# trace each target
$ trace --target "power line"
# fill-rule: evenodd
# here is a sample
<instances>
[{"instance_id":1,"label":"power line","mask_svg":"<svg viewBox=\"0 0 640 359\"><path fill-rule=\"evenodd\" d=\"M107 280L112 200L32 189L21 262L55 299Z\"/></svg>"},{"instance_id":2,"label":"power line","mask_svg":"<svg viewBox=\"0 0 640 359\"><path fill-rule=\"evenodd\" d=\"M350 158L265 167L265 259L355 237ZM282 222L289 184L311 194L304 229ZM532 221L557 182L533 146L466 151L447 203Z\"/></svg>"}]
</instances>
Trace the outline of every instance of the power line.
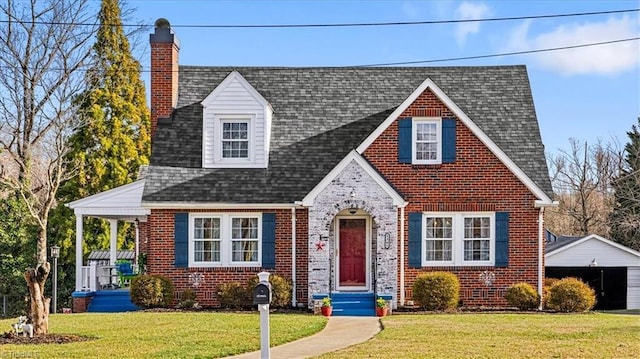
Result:
<instances>
[{"instance_id":1,"label":"power line","mask_svg":"<svg viewBox=\"0 0 640 359\"><path fill-rule=\"evenodd\" d=\"M399 62L379 63L373 64L355 65L335 66L338 67L378 67L391 66L410 65L432 63L442 62L457 61L497 57L508 56L529 54L556 51L589 47L634 41L640 40L640 36L637 37L583 44L549 48L537 49L513 52L479 55L461 57L443 58L439 59L423 60ZM0 65L0 68L8 68L16 70L22 70L21 68L10 66L4 66ZM154 71L151 69L145 70L141 68L140 73L150 73ZM62 71L62 69L51 68L50 71ZM85 68L79 71L87 71Z\"/></svg>"},{"instance_id":2,"label":"power line","mask_svg":"<svg viewBox=\"0 0 640 359\"><path fill-rule=\"evenodd\" d=\"M172 28L209 28L238 29L273 28L319 28L342 27L363 27L386 26L424 25L443 24L451 24L483 22L512 21L518 20L539 19L587 16L639 12L640 9L625 9L623 10L615 10L595 12L589 12L522 16L473 19L443 20L421 21L395 22L346 23L320 24L231 24L227 25L201 24L185 24L171 25ZM53 25L97 26L101 23L87 23L83 22L79 23L75 23L39 21L22 21L22 23L40 25ZM153 25L135 24L119 24L119 26L126 27L148 27ZM0 23L9 23L9 20L0 20ZM10 22L17 22L13 20Z\"/></svg>"},{"instance_id":3,"label":"power line","mask_svg":"<svg viewBox=\"0 0 640 359\"><path fill-rule=\"evenodd\" d=\"M633 38L621 39L608 41L584 44L550 48L529 50L514 52L480 55L461 57L428 60L424 60L400 62L383 63L360 65L356 67L371 67L390 66L409 65L430 63L452 61L457 61L475 59L498 57L546 52L580 48L596 46L610 44L640 40L640 37L635 37Z\"/></svg>"}]
</instances>

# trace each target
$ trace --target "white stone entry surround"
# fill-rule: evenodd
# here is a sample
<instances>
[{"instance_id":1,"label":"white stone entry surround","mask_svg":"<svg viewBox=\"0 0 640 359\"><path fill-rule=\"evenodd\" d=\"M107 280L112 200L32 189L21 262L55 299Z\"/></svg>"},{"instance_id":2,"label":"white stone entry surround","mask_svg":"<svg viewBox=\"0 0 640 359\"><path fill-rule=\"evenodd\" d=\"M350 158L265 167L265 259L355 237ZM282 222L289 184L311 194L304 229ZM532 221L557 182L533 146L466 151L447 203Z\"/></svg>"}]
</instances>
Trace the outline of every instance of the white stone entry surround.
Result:
<instances>
[{"instance_id":1,"label":"white stone entry surround","mask_svg":"<svg viewBox=\"0 0 640 359\"><path fill-rule=\"evenodd\" d=\"M377 275L372 275L370 279L377 277L376 293L380 295L391 295L393 299L393 307L397 305L396 295L398 287L397 279L398 257L397 241L398 225L398 213L391 197L356 161L351 161L320 193L315 199L313 205L309 207L309 236L308 240L309 256L308 268L309 288L309 295L308 302L309 308L313 308L313 294L328 294L331 274L332 292L336 289L335 277L335 219L338 214L344 214L349 215L349 210L355 207L358 215L365 214L371 216L372 234L371 242L373 261L370 271L377 267ZM330 264L333 268L334 273L330 273Z\"/></svg>"}]
</instances>

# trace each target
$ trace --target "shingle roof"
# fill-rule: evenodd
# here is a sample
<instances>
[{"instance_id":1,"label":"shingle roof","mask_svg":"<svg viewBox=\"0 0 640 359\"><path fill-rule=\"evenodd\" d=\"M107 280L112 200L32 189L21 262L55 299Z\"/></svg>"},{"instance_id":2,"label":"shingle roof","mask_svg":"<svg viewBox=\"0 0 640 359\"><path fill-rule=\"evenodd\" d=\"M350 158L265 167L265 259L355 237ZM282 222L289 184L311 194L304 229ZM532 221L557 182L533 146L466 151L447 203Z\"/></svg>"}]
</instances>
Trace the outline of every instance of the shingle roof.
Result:
<instances>
[{"instance_id":1,"label":"shingle roof","mask_svg":"<svg viewBox=\"0 0 640 359\"><path fill-rule=\"evenodd\" d=\"M333 167L382 123L425 79L429 78L521 168L551 199L552 193L527 73L525 66L473 67L349 68L245 68L180 66L178 104L170 124L160 125L154 139L151 163L148 171L143 202L291 203L302 199ZM265 169L202 169L202 110L201 101L235 69L274 107L269 167Z\"/></svg>"},{"instance_id":2,"label":"shingle roof","mask_svg":"<svg viewBox=\"0 0 640 359\"><path fill-rule=\"evenodd\" d=\"M547 240L545 248L545 253L549 253L563 247L575 242L584 238L584 236L557 236L548 240Z\"/></svg>"},{"instance_id":3,"label":"shingle roof","mask_svg":"<svg viewBox=\"0 0 640 359\"><path fill-rule=\"evenodd\" d=\"M88 257L88 260L110 260L110 250L95 250L91 252ZM131 250L117 250L116 253L116 259L118 260L122 259L129 260L135 260L135 251Z\"/></svg>"}]
</instances>

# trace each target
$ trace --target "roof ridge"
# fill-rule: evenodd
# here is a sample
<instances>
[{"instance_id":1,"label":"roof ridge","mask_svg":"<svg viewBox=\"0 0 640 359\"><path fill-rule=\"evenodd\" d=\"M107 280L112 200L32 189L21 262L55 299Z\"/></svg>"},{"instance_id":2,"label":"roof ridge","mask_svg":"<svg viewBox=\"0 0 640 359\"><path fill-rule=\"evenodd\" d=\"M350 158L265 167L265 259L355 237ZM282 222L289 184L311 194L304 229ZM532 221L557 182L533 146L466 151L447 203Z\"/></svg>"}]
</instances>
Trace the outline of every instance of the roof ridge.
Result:
<instances>
[{"instance_id":1,"label":"roof ridge","mask_svg":"<svg viewBox=\"0 0 640 359\"><path fill-rule=\"evenodd\" d=\"M293 70L327 69L363 70L374 70L378 71L387 70L405 70L412 69L419 70L430 69L434 70L455 69L503 69L526 68L526 64L515 64L513 65L471 65L467 66L463 65L459 66L249 66L236 66L222 65L218 66L200 65L179 65L179 68L212 69L227 69L231 70L238 69L248 69L255 70L259 69L274 70Z\"/></svg>"}]
</instances>

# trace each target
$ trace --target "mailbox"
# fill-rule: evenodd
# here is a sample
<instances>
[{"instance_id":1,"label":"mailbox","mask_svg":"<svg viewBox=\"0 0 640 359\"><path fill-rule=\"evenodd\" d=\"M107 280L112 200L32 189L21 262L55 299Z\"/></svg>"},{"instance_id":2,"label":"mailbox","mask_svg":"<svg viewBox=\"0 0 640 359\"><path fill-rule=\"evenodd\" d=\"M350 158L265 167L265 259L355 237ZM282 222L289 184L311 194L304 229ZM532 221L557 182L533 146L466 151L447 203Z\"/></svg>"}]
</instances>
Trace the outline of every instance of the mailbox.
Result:
<instances>
[{"instance_id":1,"label":"mailbox","mask_svg":"<svg viewBox=\"0 0 640 359\"><path fill-rule=\"evenodd\" d=\"M259 282L253 289L253 305L260 304L270 304L272 298L271 287L270 282Z\"/></svg>"}]
</instances>

